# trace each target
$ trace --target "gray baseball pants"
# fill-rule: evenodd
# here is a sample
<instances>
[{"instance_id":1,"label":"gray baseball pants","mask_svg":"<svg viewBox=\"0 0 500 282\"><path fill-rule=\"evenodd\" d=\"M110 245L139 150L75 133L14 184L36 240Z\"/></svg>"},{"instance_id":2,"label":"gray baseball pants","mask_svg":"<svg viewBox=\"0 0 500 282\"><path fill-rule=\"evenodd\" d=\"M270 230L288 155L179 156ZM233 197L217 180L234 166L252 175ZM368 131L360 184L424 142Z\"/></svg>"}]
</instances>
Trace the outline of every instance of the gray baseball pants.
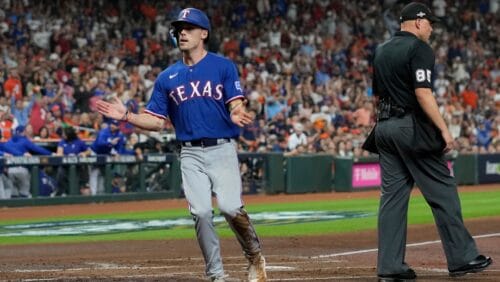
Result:
<instances>
[{"instance_id":1,"label":"gray baseball pants","mask_svg":"<svg viewBox=\"0 0 500 282\"><path fill-rule=\"evenodd\" d=\"M233 141L209 147L196 147L182 146L180 157L183 187L190 211L194 218L197 239L206 263L206 274L210 277L224 277L224 272L220 250L220 243L213 222L212 194L216 199L218 207L236 236L247 258L250 259L261 252L260 244L252 225L243 207L241 196L242 186L236 148L236 143Z\"/></svg>"}]
</instances>

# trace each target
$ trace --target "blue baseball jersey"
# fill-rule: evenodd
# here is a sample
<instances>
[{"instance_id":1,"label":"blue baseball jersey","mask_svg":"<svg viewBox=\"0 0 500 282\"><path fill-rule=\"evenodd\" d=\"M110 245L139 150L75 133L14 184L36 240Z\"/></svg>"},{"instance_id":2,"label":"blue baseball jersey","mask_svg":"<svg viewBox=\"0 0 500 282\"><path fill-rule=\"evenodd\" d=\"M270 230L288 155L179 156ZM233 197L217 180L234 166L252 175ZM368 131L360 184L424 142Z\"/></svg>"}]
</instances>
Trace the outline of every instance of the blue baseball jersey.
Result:
<instances>
[{"instance_id":1,"label":"blue baseball jersey","mask_svg":"<svg viewBox=\"0 0 500 282\"><path fill-rule=\"evenodd\" d=\"M206 56L196 64L192 66L185 65L182 60L169 67L160 74L156 80L151 98L146 108L146 112L155 116L165 119L169 117L175 127L177 140L188 141L204 138L233 138L238 136L240 131L239 127L231 121L226 105L236 99L244 98L235 64L227 58L208 52Z\"/></svg>"},{"instance_id":2,"label":"blue baseball jersey","mask_svg":"<svg viewBox=\"0 0 500 282\"><path fill-rule=\"evenodd\" d=\"M23 154L24 153L20 151L11 146L6 146L5 143L0 143L0 156L4 156L6 152L14 156L22 156Z\"/></svg>"},{"instance_id":3,"label":"blue baseball jersey","mask_svg":"<svg viewBox=\"0 0 500 282\"><path fill-rule=\"evenodd\" d=\"M35 144L30 140L27 137L19 135L14 135L11 139L6 142L4 146L16 152L16 154L21 153L21 155L23 155L27 152L28 152L32 154L43 155L50 155L53 153L43 147L42 147Z\"/></svg>"},{"instance_id":4,"label":"blue baseball jersey","mask_svg":"<svg viewBox=\"0 0 500 282\"><path fill-rule=\"evenodd\" d=\"M88 146L81 140L77 138L71 141L63 140L65 139L62 140L58 143L58 147L62 147L63 149L63 154L66 155L77 155L82 152L85 152L88 148Z\"/></svg>"},{"instance_id":5,"label":"blue baseball jersey","mask_svg":"<svg viewBox=\"0 0 500 282\"><path fill-rule=\"evenodd\" d=\"M126 149L125 144L126 146L126 138L120 131L112 132L110 128L106 127L98 132L97 136L95 140L90 147L95 154L101 154L103 155L112 154L114 150L117 154L126 154L130 155L134 154L134 151ZM114 145L111 143L114 138L119 138L118 143Z\"/></svg>"},{"instance_id":6,"label":"blue baseball jersey","mask_svg":"<svg viewBox=\"0 0 500 282\"><path fill-rule=\"evenodd\" d=\"M48 175L42 170L40 170L39 173L39 196L50 196L57 188L57 183L55 179Z\"/></svg>"}]
</instances>

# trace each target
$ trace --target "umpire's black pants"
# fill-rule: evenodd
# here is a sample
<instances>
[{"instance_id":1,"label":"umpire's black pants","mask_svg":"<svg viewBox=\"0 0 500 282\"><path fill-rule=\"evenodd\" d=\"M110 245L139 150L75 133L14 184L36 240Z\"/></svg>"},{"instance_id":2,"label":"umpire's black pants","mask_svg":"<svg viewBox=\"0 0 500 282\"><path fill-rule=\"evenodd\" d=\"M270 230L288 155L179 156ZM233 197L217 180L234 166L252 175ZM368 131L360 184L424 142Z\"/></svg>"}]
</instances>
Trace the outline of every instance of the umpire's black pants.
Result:
<instances>
[{"instance_id":1,"label":"umpire's black pants","mask_svg":"<svg viewBox=\"0 0 500 282\"><path fill-rule=\"evenodd\" d=\"M417 155L412 152L413 124L411 116L407 115L401 118L393 117L387 120L379 122L376 129L376 143L379 150L380 163L382 172L382 182L378 221L378 274L391 274L404 272L408 267L405 262L405 252L407 229L407 216L409 199L412 188L416 183L432 210L446 256L449 269L455 269L474 259L478 254L475 242L465 227L463 222L460 203L454 178L451 175L443 155L439 154L429 155Z\"/></svg>"}]
</instances>

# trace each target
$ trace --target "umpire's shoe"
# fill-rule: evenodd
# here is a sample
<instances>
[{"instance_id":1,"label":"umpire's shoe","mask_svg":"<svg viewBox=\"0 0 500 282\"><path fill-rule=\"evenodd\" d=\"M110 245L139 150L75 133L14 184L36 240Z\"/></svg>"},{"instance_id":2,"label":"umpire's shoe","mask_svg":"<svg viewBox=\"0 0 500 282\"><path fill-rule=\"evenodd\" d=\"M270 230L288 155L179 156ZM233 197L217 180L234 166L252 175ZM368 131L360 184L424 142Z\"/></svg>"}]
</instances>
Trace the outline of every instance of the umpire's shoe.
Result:
<instances>
[{"instance_id":1,"label":"umpire's shoe","mask_svg":"<svg viewBox=\"0 0 500 282\"><path fill-rule=\"evenodd\" d=\"M473 260L467 264L463 266L453 270L449 270L449 276L454 277L462 276L468 273L473 273L480 272L487 268L492 262L492 260L490 257L486 257L483 255L479 255Z\"/></svg>"},{"instance_id":2,"label":"umpire's shoe","mask_svg":"<svg viewBox=\"0 0 500 282\"><path fill-rule=\"evenodd\" d=\"M261 255L260 254L253 258L253 259L249 260L248 275L248 281L251 282L264 282L267 280L267 276L265 268L266 266L265 258Z\"/></svg>"},{"instance_id":3,"label":"umpire's shoe","mask_svg":"<svg viewBox=\"0 0 500 282\"><path fill-rule=\"evenodd\" d=\"M381 282L392 282L399 281L397 282L408 281L413 281L415 280L417 276L414 270L410 268L406 271L401 273L391 274L379 274L378 277L378 281Z\"/></svg>"}]
</instances>

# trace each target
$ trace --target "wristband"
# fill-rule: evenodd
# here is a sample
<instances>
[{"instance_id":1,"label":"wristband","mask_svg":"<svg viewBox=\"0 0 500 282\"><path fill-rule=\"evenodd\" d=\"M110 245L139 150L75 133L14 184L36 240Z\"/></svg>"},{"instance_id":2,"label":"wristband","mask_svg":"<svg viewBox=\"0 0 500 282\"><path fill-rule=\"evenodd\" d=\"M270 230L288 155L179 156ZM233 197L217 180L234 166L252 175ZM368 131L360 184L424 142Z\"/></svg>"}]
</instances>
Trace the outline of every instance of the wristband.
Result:
<instances>
[{"instance_id":1,"label":"wristband","mask_svg":"<svg viewBox=\"0 0 500 282\"><path fill-rule=\"evenodd\" d=\"M123 121L129 122L128 121L128 116L129 110L127 109L125 113L121 119Z\"/></svg>"},{"instance_id":2,"label":"wristband","mask_svg":"<svg viewBox=\"0 0 500 282\"><path fill-rule=\"evenodd\" d=\"M234 109L235 109L240 106L243 105L243 102L240 102L233 106L230 105L229 108L229 112L232 113Z\"/></svg>"}]
</instances>

